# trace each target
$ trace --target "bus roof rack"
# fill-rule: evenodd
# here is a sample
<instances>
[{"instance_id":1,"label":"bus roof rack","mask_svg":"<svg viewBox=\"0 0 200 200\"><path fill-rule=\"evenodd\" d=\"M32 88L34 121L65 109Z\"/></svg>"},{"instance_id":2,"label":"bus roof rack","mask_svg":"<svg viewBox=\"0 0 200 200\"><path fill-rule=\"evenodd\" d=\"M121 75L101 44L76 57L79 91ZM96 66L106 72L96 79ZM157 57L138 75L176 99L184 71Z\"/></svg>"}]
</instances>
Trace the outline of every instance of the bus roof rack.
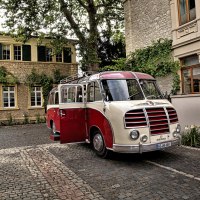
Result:
<instances>
[{"instance_id":1,"label":"bus roof rack","mask_svg":"<svg viewBox=\"0 0 200 200\"><path fill-rule=\"evenodd\" d=\"M94 74L98 73L99 72L91 71L85 71L81 74L83 75L81 77L79 73L78 75L78 73L67 77L61 80L60 79L60 84L73 83L78 83L79 80L82 79L86 78Z\"/></svg>"}]
</instances>

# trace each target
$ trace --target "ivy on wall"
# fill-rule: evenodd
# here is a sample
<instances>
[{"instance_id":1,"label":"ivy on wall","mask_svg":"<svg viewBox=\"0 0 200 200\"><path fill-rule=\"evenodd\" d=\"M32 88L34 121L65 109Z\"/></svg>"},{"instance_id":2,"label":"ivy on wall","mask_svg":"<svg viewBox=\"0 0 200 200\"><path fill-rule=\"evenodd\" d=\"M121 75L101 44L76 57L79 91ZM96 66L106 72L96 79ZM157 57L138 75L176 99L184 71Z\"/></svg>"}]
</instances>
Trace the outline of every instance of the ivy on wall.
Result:
<instances>
[{"instance_id":1,"label":"ivy on wall","mask_svg":"<svg viewBox=\"0 0 200 200\"><path fill-rule=\"evenodd\" d=\"M53 78L49 76L45 75L47 74L41 73L41 74L37 72L35 68L33 68L30 74L27 75L25 83L30 87L36 86L40 86L42 87L44 103L44 107L46 108L47 103L48 99L48 95L52 88L53 88L53 84L59 84L61 79L65 78L66 76L61 75L60 70L56 69L53 72Z\"/></svg>"},{"instance_id":2,"label":"ivy on wall","mask_svg":"<svg viewBox=\"0 0 200 200\"><path fill-rule=\"evenodd\" d=\"M60 70L56 69L53 71L53 80L55 84L59 84L60 82L60 80L64 79L66 76L61 75Z\"/></svg>"},{"instance_id":3,"label":"ivy on wall","mask_svg":"<svg viewBox=\"0 0 200 200\"><path fill-rule=\"evenodd\" d=\"M172 52L172 41L168 39L160 39L157 41L152 43L152 45L145 48L135 50L133 53L131 53L127 59L118 59L113 66L106 66L100 70L107 70L105 71L114 70L128 70L141 72L149 74L153 76L154 77L163 77L168 75L169 74L173 74L173 80L172 89L171 93L175 95L180 88L179 86L180 82L179 76L177 73L178 69L180 69L180 64L178 61L174 61L173 59Z\"/></svg>"},{"instance_id":4,"label":"ivy on wall","mask_svg":"<svg viewBox=\"0 0 200 200\"><path fill-rule=\"evenodd\" d=\"M172 53L172 41L168 39L160 39L156 42L155 43L154 41L152 45L142 49L138 49L130 55L127 62L131 65L134 70L142 72L147 73L155 77L159 77L169 75L167 74L176 72L179 68L179 62L173 60Z\"/></svg>"},{"instance_id":5,"label":"ivy on wall","mask_svg":"<svg viewBox=\"0 0 200 200\"><path fill-rule=\"evenodd\" d=\"M7 71L5 67L1 66L0 69L0 83L6 85L12 84L16 84L19 83L19 80L11 73Z\"/></svg>"},{"instance_id":6,"label":"ivy on wall","mask_svg":"<svg viewBox=\"0 0 200 200\"><path fill-rule=\"evenodd\" d=\"M48 99L48 95L50 91L53 87L53 81L52 77L50 77L43 73L40 74L36 72L36 71L33 67L31 74L27 75L26 80L26 84L30 87L36 86L40 86L42 87L44 103L44 107L46 108L47 103Z\"/></svg>"}]
</instances>

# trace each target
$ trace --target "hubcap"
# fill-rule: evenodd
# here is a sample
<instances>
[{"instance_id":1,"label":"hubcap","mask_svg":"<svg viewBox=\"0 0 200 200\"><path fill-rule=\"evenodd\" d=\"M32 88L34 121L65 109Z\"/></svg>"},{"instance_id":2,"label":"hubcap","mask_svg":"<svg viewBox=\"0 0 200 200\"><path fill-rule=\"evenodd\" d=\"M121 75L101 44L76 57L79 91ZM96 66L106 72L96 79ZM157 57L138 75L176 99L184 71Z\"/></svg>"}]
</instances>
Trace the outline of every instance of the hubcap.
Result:
<instances>
[{"instance_id":1,"label":"hubcap","mask_svg":"<svg viewBox=\"0 0 200 200\"><path fill-rule=\"evenodd\" d=\"M52 130L55 135L56 131L56 128L54 123L53 122L52 129Z\"/></svg>"},{"instance_id":2,"label":"hubcap","mask_svg":"<svg viewBox=\"0 0 200 200\"><path fill-rule=\"evenodd\" d=\"M100 151L103 149L103 144L104 146L103 141L103 139L101 135L100 134L96 134L93 139L93 143L94 147L95 150Z\"/></svg>"}]
</instances>

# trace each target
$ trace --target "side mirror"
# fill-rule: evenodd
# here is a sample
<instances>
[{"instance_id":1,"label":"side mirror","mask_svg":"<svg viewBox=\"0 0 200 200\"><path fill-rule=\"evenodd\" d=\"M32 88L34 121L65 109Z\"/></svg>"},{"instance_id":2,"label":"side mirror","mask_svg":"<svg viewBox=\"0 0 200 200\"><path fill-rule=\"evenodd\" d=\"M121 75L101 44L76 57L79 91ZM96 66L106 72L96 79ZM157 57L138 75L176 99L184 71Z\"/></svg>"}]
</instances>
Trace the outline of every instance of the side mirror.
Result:
<instances>
[{"instance_id":1,"label":"side mirror","mask_svg":"<svg viewBox=\"0 0 200 200\"><path fill-rule=\"evenodd\" d=\"M171 101L171 99L170 94L169 94L166 92L162 94L164 98L165 99L167 99L170 103Z\"/></svg>"},{"instance_id":2,"label":"side mirror","mask_svg":"<svg viewBox=\"0 0 200 200\"><path fill-rule=\"evenodd\" d=\"M106 95L105 91L102 91L102 93L103 101L107 101Z\"/></svg>"}]
</instances>

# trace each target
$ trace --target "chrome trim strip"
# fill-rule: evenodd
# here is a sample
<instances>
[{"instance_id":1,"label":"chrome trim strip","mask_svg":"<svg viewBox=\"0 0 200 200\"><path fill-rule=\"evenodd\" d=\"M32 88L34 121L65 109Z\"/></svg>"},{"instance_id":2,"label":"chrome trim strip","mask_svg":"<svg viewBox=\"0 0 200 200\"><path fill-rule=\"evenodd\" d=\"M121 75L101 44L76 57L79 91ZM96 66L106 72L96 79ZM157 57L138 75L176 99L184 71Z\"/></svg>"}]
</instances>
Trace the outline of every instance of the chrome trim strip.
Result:
<instances>
[{"instance_id":1,"label":"chrome trim strip","mask_svg":"<svg viewBox=\"0 0 200 200\"><path fill-rule=\"evenodd\" d=\"M169 140L164 142L149 144L143 144L139 143L138 145L125 145L113 144L113 150L114 152L125 153L140 153L152 151L161 150L169 148L175 146L180 145L180 138L176 138L175 140ZM159 149L158 150L157 145L164 143L166 143L167 142L171 142L171 146L169 147L167 147Z\"/></svg>"},{"instance_id":2,"label":"chrome trim strip","mask_svg":"<svg viewBox=\"0 0 200 200\"><path fill-rule=\"evenodd\" d=\"M144 107L143 110L146 120L147 126L149 128L149 132L151 136L151 134L150 122L149 119L148 114L146 110L146 107Z\"/></svg>"},{"instance_id":3,"label":"chrome trim strip","mask_svg":"<svg viewBox=\"0 0 200 200\"><path fill-rule=\"evenodd\" d=\"M163 108L167 117L168 122L168 126L169 132L171 132L170 127L170 117L167 109L165 105Z\"/></svg>"}]
</instances>

